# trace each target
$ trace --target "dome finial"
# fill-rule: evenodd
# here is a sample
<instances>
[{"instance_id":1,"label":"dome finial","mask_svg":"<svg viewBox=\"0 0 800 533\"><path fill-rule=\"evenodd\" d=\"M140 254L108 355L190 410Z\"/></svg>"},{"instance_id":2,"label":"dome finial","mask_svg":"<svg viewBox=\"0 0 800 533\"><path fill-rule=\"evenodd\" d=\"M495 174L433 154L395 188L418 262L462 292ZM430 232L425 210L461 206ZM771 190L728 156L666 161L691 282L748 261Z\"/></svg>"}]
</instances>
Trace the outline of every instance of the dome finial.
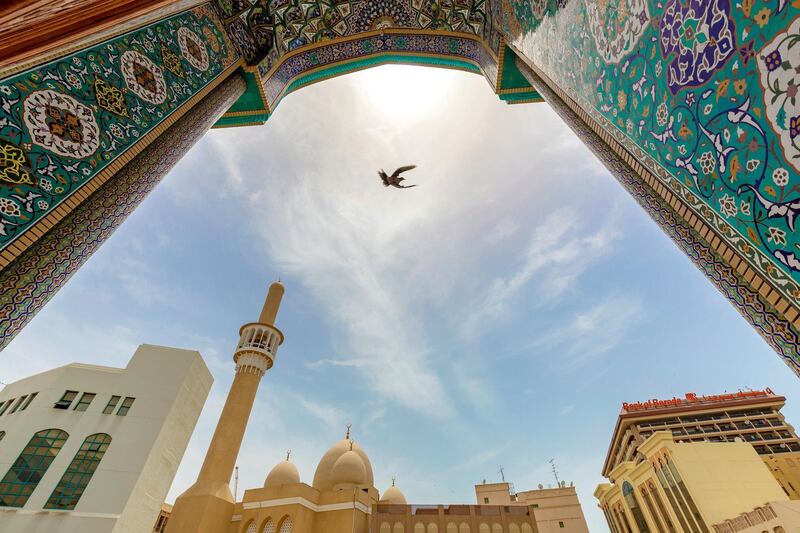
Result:
<instances>
[{"instance_id":1,"label":"dome finial","mask_svg":"<svg viewBox=\"0 0 800 533\"><path fill-rule=\"evenodd\" d=\"M350 440L350 433L352 425L351 423L347 423L346 428L346 434L345 438L346 440Z\"/></svg>"},{"instance_id":2,"label":"dome finial","mask_svg":"<svg viewBox=\"0 0 800 533\"><path fill-rule=\"evenodd\" d=\"M287 461L289 461L291 452L291 449L289 449L288 451L287 449L286 460Z\"/></svg>"},{"instance_id":3,"label":"dome finial","mask_svg":"<svg viewBox=\"0 0 800 533\"><path fill-rule=\"evenodd\" d=\"M394 475L392 478L392 487L395 487L396 485L396 478Z\"/></svg>"},{"instance_id":4,"label":"dome finial","mask_svg":"<svg viewBox=\"0 0 800 533\"><path fill-rule=\"evenodd\" d=\"M350 451L354 450L353 449L354 444L354 440L350 439L352 440L349 440L350 447Z\"/></svg>"}]
</instances>

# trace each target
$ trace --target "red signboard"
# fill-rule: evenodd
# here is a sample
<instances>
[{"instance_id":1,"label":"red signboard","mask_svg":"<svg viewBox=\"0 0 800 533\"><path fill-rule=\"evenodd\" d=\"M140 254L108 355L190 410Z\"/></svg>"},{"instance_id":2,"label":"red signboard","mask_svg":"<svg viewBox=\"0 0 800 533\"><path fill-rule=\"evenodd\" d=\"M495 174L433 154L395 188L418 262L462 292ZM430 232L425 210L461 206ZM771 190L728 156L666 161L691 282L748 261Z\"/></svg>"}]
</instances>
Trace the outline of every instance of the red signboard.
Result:
<instances>
[{"instance_id":1,"label":"red signboard","mask_svg":"<svg viewBox=\"0 0 800 533\"><path fill-rule=\"evenodd\" d=\"M686 393L683 398L675 397L666 400L654 399L632 403L623 402L622 406L622 410L626 412L689 406L699 404L768 397L776 396L770 388L765 389L756 391L740 391L733 393L727 393L715 395L705 395L699 396L694 393Z\"/></svg>"}]
</instances>

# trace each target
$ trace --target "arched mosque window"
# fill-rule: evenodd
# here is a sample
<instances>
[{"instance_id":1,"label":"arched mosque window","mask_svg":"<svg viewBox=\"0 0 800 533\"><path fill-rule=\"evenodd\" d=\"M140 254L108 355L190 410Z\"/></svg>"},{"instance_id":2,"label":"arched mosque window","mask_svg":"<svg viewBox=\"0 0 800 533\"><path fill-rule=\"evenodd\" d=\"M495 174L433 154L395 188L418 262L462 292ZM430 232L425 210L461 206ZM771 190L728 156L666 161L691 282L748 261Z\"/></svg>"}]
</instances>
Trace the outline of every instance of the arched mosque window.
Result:
<instances>
[{"instance_id":1,"label":"arched mosque window","mask_svg":"<svg viewBox=\"0 0 800 533\"><path fill-rule=\"evenodd\" d=\"M68 433L59 429L47 429L35 433L14 463L0 482L0 506L13 507L23 507L67 439Z\"/></svg>"},{"instance_id":2,"label":"arched mosque window","mask_svg":"<svg viewBox=\"0 0 800 533\"><path fill-rule=\"evenodd\" d=\"M59 509L70 510L74 509L86 488L112 440L109 434L102 433L90 435L86 438L45 505L46 509Z\"/></svg>"}]
</instances>

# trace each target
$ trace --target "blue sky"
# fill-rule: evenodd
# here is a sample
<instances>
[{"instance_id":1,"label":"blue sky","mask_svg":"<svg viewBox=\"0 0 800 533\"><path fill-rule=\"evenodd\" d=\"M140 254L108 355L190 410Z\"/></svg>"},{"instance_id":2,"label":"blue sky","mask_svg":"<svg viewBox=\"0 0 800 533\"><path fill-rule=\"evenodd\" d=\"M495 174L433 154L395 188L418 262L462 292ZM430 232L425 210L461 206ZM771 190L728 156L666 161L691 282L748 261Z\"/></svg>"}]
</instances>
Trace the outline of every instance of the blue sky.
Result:
<instances>
[{"instance_id":1,"label":"blue sky","mask_svg":"<svg viewBox=\"0 0 800 533\"><path fill-rule=\"evenodd\" d=\"M481 77L459 72L395 66L378 68L311 86L286 98L265 127L213 131L202 140L5 351L0 381L6 382L71 361L123 366L141 342L200 350L216 380L171 491L170 500L193 482L233 375L232 353L239 325L257 318L268 283L280 276L287 289L277 323L287 335L274 368L264 377L240 457L240 487L257 487L289 447L304 481L310 484L317 461L352 421L354 436L370 455L379 491L387 488L393 475L411 503L474 502L474 483L498 478L500 465L519 491L553 483L548 459L555 458L562 479L575 482L591 530L607 529L592 497L621 402L768 386L789 397L785 412L790 422L800 420L795 376L545 105L509 106L499 101ZM405 191L383 188L374 171L411 163L420 165L407 178L420 187Z\"/></svg>"}]
</instances>

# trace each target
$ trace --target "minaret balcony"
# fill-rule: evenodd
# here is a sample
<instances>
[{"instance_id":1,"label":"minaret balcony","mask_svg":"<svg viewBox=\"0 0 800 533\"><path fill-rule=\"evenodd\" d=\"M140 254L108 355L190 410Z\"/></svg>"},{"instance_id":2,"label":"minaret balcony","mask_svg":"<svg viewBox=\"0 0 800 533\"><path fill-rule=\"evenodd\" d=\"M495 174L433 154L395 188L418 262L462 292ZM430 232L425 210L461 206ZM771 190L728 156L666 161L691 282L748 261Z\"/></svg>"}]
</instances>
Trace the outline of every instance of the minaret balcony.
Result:
<instances>
[{"instance_id":1,"label":"minaret balcony","mask_svg":"<svg viewBox=\"0 0 800 533\"><path fill-rule=\"evenodd\" d=\"M277 350L283 340L283 334L279 329L273 326L261 323L250 323L243 326L240 330L240 339L234 354L234 360L237 364L237 368L245 366L264 372L272 367Z\"/></svg>"}]
</instances>

